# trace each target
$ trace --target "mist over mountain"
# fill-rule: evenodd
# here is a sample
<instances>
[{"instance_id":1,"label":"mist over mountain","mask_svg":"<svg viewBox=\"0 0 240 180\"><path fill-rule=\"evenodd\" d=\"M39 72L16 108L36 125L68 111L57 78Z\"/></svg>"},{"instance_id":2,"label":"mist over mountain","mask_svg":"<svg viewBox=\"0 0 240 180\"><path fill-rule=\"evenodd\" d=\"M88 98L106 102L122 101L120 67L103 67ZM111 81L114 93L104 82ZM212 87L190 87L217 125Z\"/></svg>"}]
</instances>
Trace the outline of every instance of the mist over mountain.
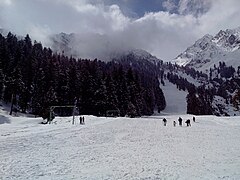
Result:
<instances>
[{"instance_id":1,"label":"mist over mountain","mask_svg":"<svg viewBox=\"0 0 240 180\"><path fill-rule=\"evenodd\" d=\"M102 59L106 56L111 56L110 50L114 53L120 49L129 48L146 50L155 56L166 61L171 60L181 53L197 39L208 33L215 34L220 29L233 28L239 25L240 10L239 12L240 1L236 0L220 0L216 1L212 0L164 0L160 1L154 0L149 1L139 0L130 0L132 1L121 0L117 1L113 0L99 0L95 1L91 0L78 1L74 0L53 0L49 1L43 0L37 0L33 1L29 0L1 0L0 6L1 10L0 15L0 28L5 28L13 33L24 37L26 34L30 34L33 39L39 41L46 47L51 47L52 43L48 37L63 32L67 34L73 33L78 35L77 39L82 40L78 44L72 43L77 48L72 50L74 55L80 53L82 58L97 58Z\"/></svg>"},{"instance_id":2,"label":"mist over mountain","mask_svg":"<svg viewBox=\"0 0 240 180\"><path fill-rule=\"evenodd\" d=\"M147 59L150 61L159 61L159 59L148 52L144 50L140 49L137 49L130 45L125 42L124 42L120 45L110 40L112 36L94 34L96 35L91 36L90 40L88 36L87 38L85 37L89 35L84 36L84 34L75 34L73 33L69 34L63 33L59 33L61 34L56 34L51 36L50 39L51 43L51 47L53 51L61 53L64 53L64 55L71 56L75 58L92 59L98 59L106 62L110 61L114 59L118 59L122 56L125 56L129 54L133 54L139 58L140 59ZM91 49L88 49L90 45Z\"/></svg>"},{"instance_id":3,"label":"mist over mountain","mask_svg":"<svg viewBox=\"0 0 240 180\"><path fill-rule=\"evenodd\" d=\"M176 89L170 89L166 87L165 95L169 96L168 91L177 92L184 90L188 93L185 99L187 99L186 105L187 113L198 114L232 115L238 113L236 102L238 95L238 88L240 85L238 80L239 74L239 51L240 47L239 38L239 28L232 29L221 30L214 36L207 34L195 42L193 46L189 47L186 51L180 54L172 63L176 63L176 65L172 65L163 61L152 55L146 51L139 49L132 49L128 47L118 48L113 52L110 46L109 51L103 56L101 60L108 61L112 60L115 62L122 64L129 65L133 68L139 69L143 69L149 72L155 68L154 72L159 76L161 84L163 87L168 83L176 85ZM77 44L80 40L78 35L74 34L66 34L62 33L55 36L54 45L54 49L67 55L71 54L75 56L81 56L78 51L72 51L76 49L73 44ZM99 40L107 42L103 35ZM172 95L165 98L171 101ZM166 102L167 106L165 106L169 109L168 102ZM104 49L108 43L104 43ZM181 103L184 104L183 100Z\"/></svg>"},{"instance_id":4,"label":"mist over mountain","mask_svg":"<svg viewBox=\"0 0 240 180\"><path fill-rule=\"evenodd\" d=\"M5 36L1 36L2 43L7 46L2 46L2 56L1 58L3 66L2 71L4 77L8 77L20 82L22 81L21 77L29 76L25 71L26 64L33 64L40 63L40 70L38 65L34 71L42 73L42 66L45 67L41 62L48 63L55 68L54 73L57 71L61 72L65 68L74 61L75 65L80 65L79 70L75 69L76 73L83 71L81 63L91 64L95 67L95 63L103 69L103 74L109 71L109 67L114 70L114 64L121 69L122 66L125 70L131 68L141 77L139 82L146 88L150 88L151 95L141 94L147 99L152 98L150 102L145 102L151 104L151 109L146 108L144 114L153 114L157 105L159 110L164 110L165 108L172 113L175 102L170 99L180 94L179 103L188 106L180 110L186 109L187 113L201 115L230 115L239 114L240 90L239 91L240 83L239 79L240 75L239 56L239 28L234 29L222 30L215 36L207 35L196 41L194 45L188 48L185 52L178 56L176 60L171 63L163 61L144 50L129 48L129 46L117 47L113 47L108 44L108 37L103 35L92 37L92 41L88 42L89 37L84 41L84 36L72 33L70 34L62 33L52 36L50 40L53 42L51 49L43 48L41 44L35 41L32 43L29 36L18 38L19 37L10 33ZM8 86L11 90L12 84L7 85L10 81L3 80L1 86ZM98 75L103 83L102 85L108 81L104 75ZM98 49L100 46L93 43L101 40L104 49ZM18 86L24 89L28 82L26 80ZM83 46L77 46L92 43L92 50L87 46L85 50ZM52 70L47 68L42 75L51 74ZM54 75L60 88L62 82L58 80L59 75ZM66 64L62 67L55 66L58 61ZM13 59L9 62L10 56L4 52L11 52ZM31 48L37 48L41 55L31 50ZM110 47L104 56L102 53L106 47ZM58 88L54 85L52 90L58 92ZM92 88L93 95L99 87ZM10 103L11 93L6 97ZM13 65L15 61L21 65L17 66ZM87 67L87 71L92 72L91 67ZM71 78L67 70L66 77ZM136 105L135 98L132 105ZM125 108L129 105L129 110L132 104L128 104ZM163 88L166 92L161 92ZM80 96L77 92L75 96ZM49 103L48 98L45 103ZM17 95L22 98L23 95ZM90 56L95 53L94 57ZM29 46L26 50L25 46ZM115 48L115 52L111 50ZM16 79L19 75L20 79ZM43 79L42 83L46 83ZM85 83L89 83L87 79ZM133 98L136 95L132 94ZM85 110L88 112L89 108ZM106 103L105 101L100 103Z\"/></svg>"},{"instance_id":5,"label":"mist over mountain","mask_svg":"<svg viewBox=\"0 0 240 180\"><path fill-rule=\"evenodd\" d=\"M90 34L91 33L77 34L73 33L69 34L63 33L59 33L61 34L57 34L50 36L51 46L52 49L56 52L64 52L64 54L68 56L72 56L76 58L96 59L100 59L104 61L109 61L116 56L120 55L128 51L134 47L129 44L127 44L125 40L122 40L122 43L115 42L119 39L110 35Z\"/></svg>"}]
</instances>

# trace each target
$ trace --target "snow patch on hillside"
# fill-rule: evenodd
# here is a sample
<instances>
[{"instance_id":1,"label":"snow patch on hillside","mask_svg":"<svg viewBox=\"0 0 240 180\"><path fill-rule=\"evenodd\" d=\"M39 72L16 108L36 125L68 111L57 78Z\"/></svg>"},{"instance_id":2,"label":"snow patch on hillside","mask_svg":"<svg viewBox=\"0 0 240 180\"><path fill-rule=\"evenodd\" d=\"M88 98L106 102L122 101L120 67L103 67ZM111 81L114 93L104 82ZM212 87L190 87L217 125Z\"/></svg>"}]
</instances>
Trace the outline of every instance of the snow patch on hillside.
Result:
<instances>
[{"instance_id":1,"label":"snow patch on hillside","mask_svg":"<svg viewBox=\"0 0 240 180\"><path fill-rule=\"evenodd\" d=\"M175 87L177 86L171 83L167 80L165 82L165 86L161 86L161 88L163 91L165 97L166 103L166 107L163 111L162 113L171 114L186 114L187 110L187 106L186 97L188 93L187 91L180 91Z\"/></svg>"}]
</instances>

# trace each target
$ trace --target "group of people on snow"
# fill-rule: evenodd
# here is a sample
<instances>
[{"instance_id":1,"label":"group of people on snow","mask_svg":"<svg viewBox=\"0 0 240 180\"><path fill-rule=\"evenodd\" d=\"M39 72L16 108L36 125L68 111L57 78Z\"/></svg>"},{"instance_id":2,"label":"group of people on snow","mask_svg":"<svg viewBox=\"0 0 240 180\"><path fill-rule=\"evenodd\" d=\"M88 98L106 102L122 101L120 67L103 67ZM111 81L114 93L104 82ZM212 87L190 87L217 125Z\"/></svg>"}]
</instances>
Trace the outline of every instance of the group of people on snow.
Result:
<instances>
[{"instance_id":1,"label":"group of people on snow","mask_svg":"<svg viewBox=\"0 0 240 180\"><path fill-rule=\"evenodd\" d=\"M80 124L85 124L85 121L84 116L80 116L79 120L80 122Z\"/></svg>"},{"instance_id":2,"label":"group of people on snow","mask_svg":"<svg viewBox=\"0 0 240 180\"><path fill-rule=\"evenodd\" d=\"M190 119L187 119L185 122L187 126L191 126L191 122ZM179 126L182 126L183 119L180 117L178 119ZM165 127L167 124L167 119L165 118L163 118L163 123ZM175 127L177 123L175 122L177 121L173 121L173 126ZM193 117L193 122L195 122L195 117Z\"/></svg>"}]
</instances>

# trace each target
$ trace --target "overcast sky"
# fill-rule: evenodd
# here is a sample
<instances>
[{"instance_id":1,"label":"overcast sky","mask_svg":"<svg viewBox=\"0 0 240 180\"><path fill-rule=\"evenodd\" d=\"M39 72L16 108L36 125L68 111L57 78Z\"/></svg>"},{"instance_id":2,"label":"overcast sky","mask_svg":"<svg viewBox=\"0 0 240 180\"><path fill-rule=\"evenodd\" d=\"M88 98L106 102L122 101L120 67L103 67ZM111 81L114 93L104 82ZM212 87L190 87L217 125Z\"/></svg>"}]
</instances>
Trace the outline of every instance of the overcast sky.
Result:
<instances>
[{"instance_id":1,"label":"overcast sky","mask_svg":"<svg viewBox=\"0 0 240 180\"><path fill-rule=\"evenodd\" d=\"M164 60L170 60L174 58L192 44L199 38L206 34L215 34L220 30L235 28L240 26L240 0L0 0L0 27L11 31L20 35L30 34L31 38L41 42L45 45L49 45L48 36L52 34L63 32L68 33L77 33L80 40L78 46L80 54L93 58L98 55L94 54L96 50L99 54L103 54L112 49L116 50L122 48L130 48L143 49ZM96 41L94 37L98 37Z\"/></svg>"}]
</instances>

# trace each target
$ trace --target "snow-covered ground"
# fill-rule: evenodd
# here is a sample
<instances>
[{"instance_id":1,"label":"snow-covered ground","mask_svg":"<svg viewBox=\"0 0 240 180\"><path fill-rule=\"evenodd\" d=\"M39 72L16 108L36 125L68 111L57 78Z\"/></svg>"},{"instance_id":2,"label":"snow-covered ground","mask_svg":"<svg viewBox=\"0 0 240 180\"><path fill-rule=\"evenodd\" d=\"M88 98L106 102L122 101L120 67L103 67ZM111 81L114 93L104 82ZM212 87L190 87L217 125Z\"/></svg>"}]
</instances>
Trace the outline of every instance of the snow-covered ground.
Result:
<instances>
[{"instance_id":1,"label":"snow-covered ground","mask_svg":"<svg viewBox=\"0 0 240 180\"><path fill-rule=\"evenodd\" d=\"M46 125L39 124L42 118L12 117L0 112L0 156L0 179L20 179L24 180L29 179L40 179L44 180L53 179L86 179L90 180L109 179L179 179L240 179L240 117L234 117L196 116L196 123L192 123L192 127L178 127L173 127L173 120L177 120L180 115L157 116L138 118L134 119L126 118L102 118L90 116L85 116L85 125L76 124L72 126L71 117L62 118L58 117L54 119L54 124ZM162 123L163 116L167 118L168 122L166 128ZM185 120L193 117L190 115L180 116Z\"/></svg>"}]
</instances>

